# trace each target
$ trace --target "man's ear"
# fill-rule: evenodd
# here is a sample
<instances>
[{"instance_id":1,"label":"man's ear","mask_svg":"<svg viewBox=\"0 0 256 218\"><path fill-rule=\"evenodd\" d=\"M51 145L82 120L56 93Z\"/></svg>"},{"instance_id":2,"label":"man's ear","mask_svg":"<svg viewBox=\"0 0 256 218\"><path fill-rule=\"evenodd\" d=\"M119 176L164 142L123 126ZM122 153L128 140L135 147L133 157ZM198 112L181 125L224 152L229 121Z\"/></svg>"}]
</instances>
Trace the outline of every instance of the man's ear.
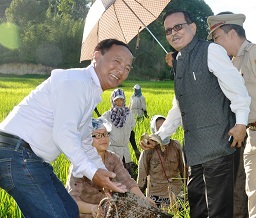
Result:
<instances>
[{"instance_id":1,"label":"man's ear","mask_svg":"<svg viewBox=\"0 0 256 218\"><path fill-rule=\"evenodd\" d=\"M227 33L230 34L231 39L235 39L234 38L237 34L237 32L233 29L232 29Z\"/></svg>"},{"instance_id":2,"label":"man's ear","mask_svg":"<svg viewBox=\"0 0 256 218\"><path fill-rule=\"evenodd\" d=\"M101 55L102 55L100 51L94 51L93 56L93 60L96 61L98 60Z\"/></svg>"},{"instance_id":3,"label":"man's ear","mask_svg":"<svg viewBox=\"0 0 256 218\"><path fill-rule=\"evenodd\" d=\"M190 24L189 24L191 28L194 35L196 34L197 27L195 23L194 22Z\"/></svg>"}]
</instances>

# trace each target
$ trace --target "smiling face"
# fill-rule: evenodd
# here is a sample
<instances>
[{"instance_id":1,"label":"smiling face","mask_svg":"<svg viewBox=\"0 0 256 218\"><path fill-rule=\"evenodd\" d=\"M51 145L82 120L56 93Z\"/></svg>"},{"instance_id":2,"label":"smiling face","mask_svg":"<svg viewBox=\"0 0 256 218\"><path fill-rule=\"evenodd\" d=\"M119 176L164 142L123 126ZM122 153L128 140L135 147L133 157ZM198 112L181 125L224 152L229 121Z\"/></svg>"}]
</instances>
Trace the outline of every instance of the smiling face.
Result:
<instances>
[{"instance_id":1,"label":"smiling face","mask_svg":"<svg viewBox=\"0 0 256 218\"><path fill-rule=\"evenodd\" d=\"M96 148L99 154L102 153L104 153L107 149L109 145L109 136L107 137L101 136L103 137L99 138L93 137L93 141L92 145ZM92 132L92 135L95 135L105 133L107 135L108 133L106 129L97 129Z\"/></svg>"},{"instance_id":2,"label":"smiling face","mask_svg":"<svg viewBox=\"0 0 256 218\"><path fill-rule=\"evenodd\" d=\"M118 87L128 76L132 66L133 57L129 49L124 46L120 45L115 45L115 44L103 55L100 51L96 51L94 54L94 64L95 70L100 82L103 91L107 89L110 89Z\"/></svg>"},{"instance_id":3,"label":"smiling face","mask_svg":"<svg viewBox=\"0 0 256 218\"><path fill-rule=\"evenodd\" d=\"M166 35L166 38L169 43L176 51L180 51L180 50L188 45L192 40L196 32L196 27L195 23L187 24L187 23L183 14L184 13L178 12L167 16L164 22L164 26L165 30L172 28L177 25L180 24L182 24L182 28L178 31L176 31L172 29L172 33L168 35Z\"/></svg>"}]
</instances>

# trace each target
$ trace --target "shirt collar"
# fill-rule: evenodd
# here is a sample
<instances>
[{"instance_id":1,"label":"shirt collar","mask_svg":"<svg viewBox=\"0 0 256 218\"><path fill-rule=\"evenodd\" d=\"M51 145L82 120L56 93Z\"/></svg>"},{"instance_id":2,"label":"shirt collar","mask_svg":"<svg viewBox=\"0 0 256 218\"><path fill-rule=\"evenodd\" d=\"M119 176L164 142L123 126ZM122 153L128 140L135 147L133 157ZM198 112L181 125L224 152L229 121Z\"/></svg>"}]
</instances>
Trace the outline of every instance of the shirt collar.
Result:
<instances>
[{"instance_id":1,"label":"shirt collar","mask_svg":"<svg viewBox=\"0 0 256 218\"><path fill-rule=\"evenodd\" d=\"M100 82L95 70L93 64L90 64L88 67L88 69L91 75L91 77L96 86L97 86L102 90Z\"/></svg>"},{"instance_id":2,"label":"shirt collar","mask_svg":"<svg viewBox=\"0 0 256 218\"><path fill-rule=\"evenodd\" d=\"M245 49L246 50L247 45L251 44L250 43L249 41L245 40L241 46L238 52L236 57L241 56L245 55L244 54Z\"/></svg>"}]
</instances>

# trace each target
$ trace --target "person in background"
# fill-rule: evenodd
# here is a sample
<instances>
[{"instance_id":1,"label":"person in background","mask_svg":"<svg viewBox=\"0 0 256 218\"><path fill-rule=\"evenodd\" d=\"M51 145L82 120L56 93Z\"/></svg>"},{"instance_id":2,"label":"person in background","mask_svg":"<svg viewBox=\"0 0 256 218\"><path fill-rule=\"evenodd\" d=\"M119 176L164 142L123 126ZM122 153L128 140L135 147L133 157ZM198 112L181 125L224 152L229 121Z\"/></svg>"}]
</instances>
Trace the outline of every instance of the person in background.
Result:
<instances>
[{"instance_id":1,"label":"person in background","mask_svg":"<svg viewBox=\"0 0 256 218\"><path fill-rule=\"evenodd\" d=\"M107 189L123 192L127 191L124 185L109 180L115 177L115 173L108 171L102 161L95 148L92 147L91 122L93 110L100 101L102 92L106 90L118 87L128 76L132 66L133 56L127 44L115 39L107 39L100 42L95 49L92 62L87 68L73 69L56 69L51 72L51 76L34 90L18 104L0 124L0 175L1 179L0 186L14 198L25 217L54 217L65 218L70 217L74 218L78 217L78 207L54 172L51 164L61 153L65 154L73 165L73 176L81 178L85 176L96 184Z\"/></svg>"},{"instance_id":2,"label":"person in background","mask_svg":"<svg viewBox=\"0 0 256 218\"><path fill-rule=\"evenodd\" d=\"M129 107L130 109L133 113L136 118L137 121L139 121L143 119L144 117L148 118L148 116L146 108L146 102L145 98L142 94L141 88L139 84L136 84L133 89L134 89L134 94L131 96L130 101Z\"/></svg>"},{"instance_id":3,"label":"person in background","mask_svg":"<svg viewBox=\"0 0 256 218\"><path fill-rule=\"evenodd\" d=\"M123 90L118 88L113 91L111 95L110 100L112 106L110 110L103 113L102 117L103 117L112 123L112 127L110 139L111 143L108 149L113 152L114 152L121 158L123 162L125 167L131 175L133 175L131 161L131 156L129 148L129 140L131 132L135 125L135 120L133 114L127 106L126 108L126 100L125 95ZM138 150L137 145L135 151Z\"/></svg>"},{"instance_id":4,"label":"person in background","mask_svg":"<svg viewBox=\"0 0 256 218\"><path fill-rule=\"evenodd\" d=\"M146 186L148 187L147 194L156 204L159 208L163 203L170 205L170 198L171 191L176 196L180 194L182 190L182 179L185 183L186 179L186 170L184 162L183 154L181 145L177 140L173 140L167 137L163 141L162 147L158 144L155 148L148 150L142 151L139 161L138 168L138 177L137 182L141 190L144 192ZM158 131L165 119L162 115L156 115L151 118L150 127L152 134Z\"/></svg>"},{"instance_id":5,"label":"person in background","mask_svg":"<svg viewBox=\"0 0 256 218\"><path fill-rule=\"evenodd\" d=\"M155 204L150 198L146 198L139 188L135 180L131 178L131 177L127 171L124 167L122 162L119 156L112 152L107 150L110 142L109 137L111 133L112 124L105 119L101 117L96 119L94 117L92 120L93 131L92 132L93 141L92 144L96 149L106 167L110 172L114 172L116 175L115 180L126 186L129 191L137 195L142 198L146 199L153 205ZM96 217L99 207L98 206L101 200L107 196L100 186L92 182L87 177L77 178L72 175L72 166L71 164L68 177L66 187L69 193L74 199L78 205L79 210L80 214L80 218L85 218Z\"/></svg>"},{"instance_id":6,"label":"person in background","mask_svg":"<svg viewBox=\"0 0 256 218\"><path fill-rule=\"evenodd\" d=\"M223 47L214 43L204 40L199 39L196 35L196 31L197 27L190 13L186 11L177 9L169 11L163 17L166 38L169 43L177 52L167 55L167 63L171 62L174 69L174 84L175 96L173 100L173 105L168 114L166 119L156 134L163 140L174 133L181 124L184 130L184 154L186 158L186 163L189 167L188 184L188 196L191 218L205 217L214 218L218 217L227 218L233 217L233 180L234 170L233 168L235 147L241 146L246 134L246 127L250 110L250 99L242 77L238 71L231 62L228 55ZM155 143L149 139L149 145L141 141L140 146L144 149L149 149L154 147ZM231 135L233 138L233 143L228 142Z\"/></svg>"},{"instance_id":7,"label":"person in background","mask_svg":"<svg viewBox=\"0 0 256 218\"><path fill-rule=\"evenodd\" d=\"M243 24L246 18L244 14L234 14L231 12L222 12L217 15L208 17L207 21L210 30L208 38L219 44L225 48L228 55L232 57L232 61L234 65L240 72L244 79L248 91L251 98L251 103L247 129L246 147L242 146L239 151L240 155L238 161L239 165L235 186L236 188L234 194L235 199L234 206L234 217L247 217L249 212L249 217L256 217L256 192L255 194L256 186L256 132L256 45L250 42L246 39L246 35ZM246 192L249 200L247 209L244 182L246 179Z\"/></svg>"}]
</instances>

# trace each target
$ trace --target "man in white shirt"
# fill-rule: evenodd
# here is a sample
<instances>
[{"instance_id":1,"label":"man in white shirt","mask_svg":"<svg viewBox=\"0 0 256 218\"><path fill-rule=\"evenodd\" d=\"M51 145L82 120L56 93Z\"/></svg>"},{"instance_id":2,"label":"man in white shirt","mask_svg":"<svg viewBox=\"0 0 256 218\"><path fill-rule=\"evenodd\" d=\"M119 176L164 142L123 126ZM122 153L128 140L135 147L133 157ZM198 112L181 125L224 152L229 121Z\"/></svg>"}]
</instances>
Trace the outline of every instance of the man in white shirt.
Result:
<instances>
[{"instance_id":1,"label":"man in white shirt","mask_svg":"<svg viewBox=\"0 0 256 218\"><path fill-rule=\"evenodd\" d=\"M196 25L191 15L187 11L179 10L170 10L164 17L164 25L166 37L169 43L176 51L176 57L166 56L168 65L173 60L175 97L173 101L173 106L169 112L166 120L156 134L160 136L162 140L166 137L173 134L181 124L184 130L184 151L187 163L189 167L188 192L188 197L190 208L190 218L206 217L213 218L219 217L226 218L233 217L233 176L234 172L233 165L234 164L233 157L236 146L240 147L246 134L246 127L248 119L250 102L250 98L246 89L243 79L237 70L232 64L224 48L214 43L196 38ZM141 141L140 144L143 149L154 147L154 143L149 140L149 145ZM233 136L233 142L228 142L229 136Z\"/></svg>"},{"instance_id":2,"label":"man in white shirt","mask_svg":"<svg viewBox=\"0 0 256 218\"><path fill-rule=\"evenodd\" d=\"M115 177L115 173L107 171L96 150L92 145L91 133L92 129L91 122L93 110L100 101L102 92L108 89L116 88L127 78L132 66L133 56L127 45L120 41L113 39L107 39L99 43L95 49L91 65L86 68L62 70L53 70L51 76L34 90L15 107L0 125L0 160L1 164L0 171L1 178L0 187L7 191L16 201L25 217L78 217L78 209L76 204L67 192L62 184L53 172L50 162L54 160L63 152L74 166L73 174L76 178L85 176L106 189L123 192L127 189L120 184L111 182L111 178Z\"/></svg>"}]
</instances>

